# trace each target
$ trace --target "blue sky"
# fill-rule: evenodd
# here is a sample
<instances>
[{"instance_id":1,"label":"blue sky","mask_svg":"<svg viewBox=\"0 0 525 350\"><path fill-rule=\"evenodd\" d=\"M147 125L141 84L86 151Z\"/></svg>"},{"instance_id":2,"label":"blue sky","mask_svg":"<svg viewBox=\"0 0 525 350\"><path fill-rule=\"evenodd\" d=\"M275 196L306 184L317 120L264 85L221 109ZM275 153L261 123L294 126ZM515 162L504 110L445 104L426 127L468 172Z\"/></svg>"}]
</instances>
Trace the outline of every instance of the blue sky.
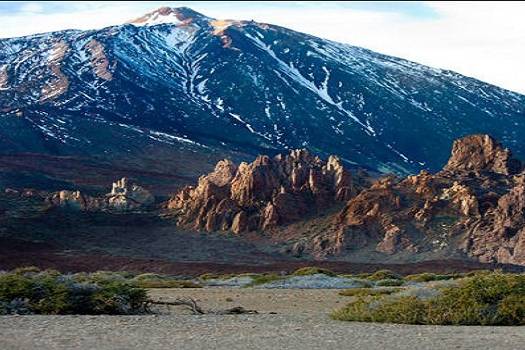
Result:
<instances>
[{"instance_id":1,"label":"blue sky","mask_svg":"<svg viewBox=\"0 0 525 350\"><path fill-rule=\"evenodd\" d=\"M456 71L518 92L525 93L525 71L522 67L525 57L525 2L351 2L321 2L299 1L275 2L253 1L238 2L212 1L186 1L80 2L34 2L0 2L0 38L12 37L65 29L94 29L122 23L162 6L187 6L208 16L221 19L249 19L279 25L325 38L368 48L383 53L405 58L432 66Z\"/></svg>"}]
</instances>

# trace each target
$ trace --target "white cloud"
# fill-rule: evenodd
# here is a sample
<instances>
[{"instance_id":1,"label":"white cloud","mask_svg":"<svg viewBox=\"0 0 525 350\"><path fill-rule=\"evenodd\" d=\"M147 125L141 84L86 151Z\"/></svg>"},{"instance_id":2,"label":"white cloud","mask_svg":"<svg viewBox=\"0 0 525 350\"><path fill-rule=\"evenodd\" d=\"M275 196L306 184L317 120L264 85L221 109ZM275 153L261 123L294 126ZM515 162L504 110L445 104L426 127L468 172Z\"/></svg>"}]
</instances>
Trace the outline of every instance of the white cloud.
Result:
<instances>
[{"instance_id":1,"label":"white cloud","mask_svg":"<svg viewBox=\"0 0 525 350\"><path fill-rule=\"evenodd\" d=\"M428 65L452 70L525 94L525 71L522 67L525 57L525 2L429 2L425 4L439 14L434 18L419 18L398 12L387 12L355 9L329 3L312 6L298 2L276 9L276 2L267 5L258 2L256 6L234 3L195 2L182 4L215 18L252 19L275 24L322 37L368 48L383 53L405 58ZM69 13L42 14L36 6L19 15L0 14L0 37L16 36L39 32L71 28L88 29L117 24L138 16L159 5L146 2L124 3L80 3L67 4L73 6ZM172 6L182 5L176 2Z\"/></svg>"},{"instance_id":2,"label":"white cloud","mask_svg":"<svg viewBox=\"0 0 525 350\"><path fill-rule=\"evenodd\" d=\"M38 13L43 11L43 7L42 4L36 3L26 3L21 6L21 12L32 13Z\"/></svg>"}]
</instances>

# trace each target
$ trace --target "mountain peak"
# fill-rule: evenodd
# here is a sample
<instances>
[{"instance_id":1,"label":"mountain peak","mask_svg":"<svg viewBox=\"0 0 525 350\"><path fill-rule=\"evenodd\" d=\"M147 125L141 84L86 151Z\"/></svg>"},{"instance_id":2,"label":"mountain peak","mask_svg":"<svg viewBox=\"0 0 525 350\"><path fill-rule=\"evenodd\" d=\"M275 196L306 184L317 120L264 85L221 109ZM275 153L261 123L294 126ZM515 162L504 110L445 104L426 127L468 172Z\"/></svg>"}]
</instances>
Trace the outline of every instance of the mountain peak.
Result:
<instances>
[{"instance_id":1,"label":"mountain peak","mask_svg":"<svg viewBox=\"0 0 525 350\"><path fill-rule=\"evenodd\" d=\"M161 24L177 24L181 23L185 21L199 19L206 19L207 17L200 13L195 11L190 8L186 7L178 7L174 8L170 7L161 7L140 17L127 22L127 23L132 24L139 26L151 26Z\"/></svg>"}]
</instances>

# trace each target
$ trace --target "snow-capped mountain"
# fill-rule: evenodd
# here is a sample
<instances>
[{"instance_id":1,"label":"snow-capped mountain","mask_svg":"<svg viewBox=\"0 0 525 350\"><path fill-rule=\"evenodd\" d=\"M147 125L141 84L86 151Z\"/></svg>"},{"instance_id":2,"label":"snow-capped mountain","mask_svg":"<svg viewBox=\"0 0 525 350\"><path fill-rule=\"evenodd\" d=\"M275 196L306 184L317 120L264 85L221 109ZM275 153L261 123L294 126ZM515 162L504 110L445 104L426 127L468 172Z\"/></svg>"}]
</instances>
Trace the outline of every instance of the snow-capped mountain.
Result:
<instances>
[{"instance_id":1,"label":"snow-capped mountain","mask_svg":"<svg viewBox=\"0 0 525 350\"><path fill-rule=\"evenodd\" d=\"M146 148L161 147L166 155L173 149L207 153L217 150L252 155L305 147L320 155L337 154L346 162L382 172L412 173L424 168L436 170L446 162L452 140L465 134L490 133L525 158L525 144L519 141L525 131L525 96L453 72L428 67L361 48L318 38L273 25L246 21L212 19L187 8L162 8L125 24L89 31L71 30L0 40L0 145L2 153L25 152L67 155L111 156L131 154L136 157Z\"/></svg>"}]
</instances>

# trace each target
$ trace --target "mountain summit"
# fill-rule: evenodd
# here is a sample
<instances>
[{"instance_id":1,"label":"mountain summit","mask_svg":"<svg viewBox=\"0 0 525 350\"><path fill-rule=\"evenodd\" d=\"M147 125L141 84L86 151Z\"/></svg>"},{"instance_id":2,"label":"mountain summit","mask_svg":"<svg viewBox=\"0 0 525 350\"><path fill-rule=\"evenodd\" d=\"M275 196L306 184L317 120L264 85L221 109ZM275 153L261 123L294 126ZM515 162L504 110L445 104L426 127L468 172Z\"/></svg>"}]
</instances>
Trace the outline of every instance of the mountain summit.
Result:
<instances>
[{"instance_id":1,"label":"mountain summit","mask_svg":"<svg viewBox=\"0 0 525 350\"><path fill-rule=\"evenodd\" d=\"M489 133L514 150L517 156L525 157L525 146L519 138L525 131L525 96L452 72L428 67L361 48L318 38L273 25L250 21L214 20L187 8L160 8L127 24L89 31L71 30L0 40L0 148L7 155L24 153L79 157L113 164L125 162L139 170L174 171L177 177L195 176L191 169L209 170L218 157L248 159L262 153L272 155L295 148L306 148L324 157L335 153L345 165L362 167L383 173L413 174L421 169L438 170L446 163L452 140L467 134ZM47 167L44 172L55 171L54 167Z\"/></svg>"},{"instance_id":2,"label":"mountain summit","mask_svg":"<svg viewBox=\"0 0 525 350\"><path fill-rule=\"evenodd\" d=\"M189 8L185 7L172 8L170 7L162 7L158 9L146 14L145 15L127 22L128 24L151 26L161 24L178 24L189 21L197 19L208 19L207 17Z\"/></svg>"}]
</instances>

